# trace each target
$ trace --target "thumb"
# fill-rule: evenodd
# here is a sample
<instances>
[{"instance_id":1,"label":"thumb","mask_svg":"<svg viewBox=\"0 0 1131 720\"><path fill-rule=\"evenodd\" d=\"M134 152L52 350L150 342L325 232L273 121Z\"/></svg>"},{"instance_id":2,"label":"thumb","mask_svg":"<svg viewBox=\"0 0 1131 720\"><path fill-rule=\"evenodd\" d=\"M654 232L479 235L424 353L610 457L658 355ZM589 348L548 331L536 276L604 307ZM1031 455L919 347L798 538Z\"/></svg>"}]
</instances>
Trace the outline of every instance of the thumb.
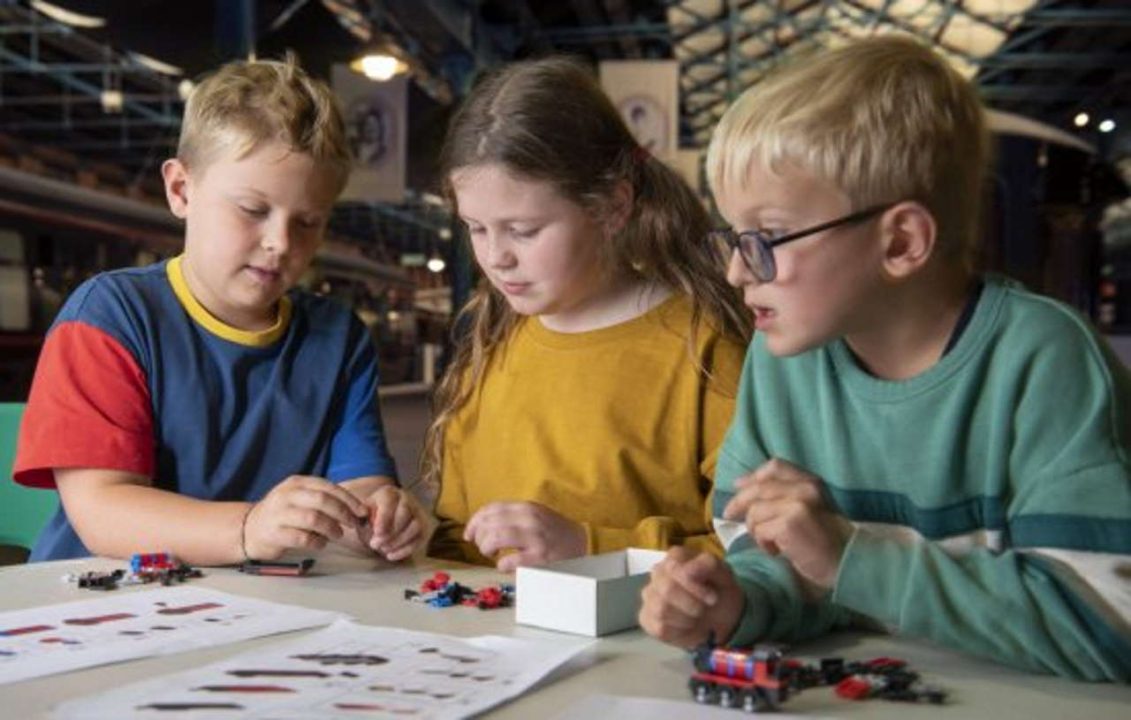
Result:
<instances>
[{"instance_id":1,"label":"thumb","mask_svg":"<svg viewBox=\"0 0 1131 720\"><path fill-rule=\"evenodd\" d=\"M708 606L712 606L718 601L718 594L714 586L713 577L716 573L719 562L713 555L704 552L694 557L678 568L673 574L674 580L688 592Z\"/></svg>"},{"instance_id":2,"label":"thumb","mask_svg":"<svg viewBox=\"0 0 1131 720\"><path fill-rule=\"evenodd\" d=\"M531 553L525 550L505 553L498 561L496 567L499 572L512 573L520 566L537 565L538 563Z\"/></svg>"}]
</instances>

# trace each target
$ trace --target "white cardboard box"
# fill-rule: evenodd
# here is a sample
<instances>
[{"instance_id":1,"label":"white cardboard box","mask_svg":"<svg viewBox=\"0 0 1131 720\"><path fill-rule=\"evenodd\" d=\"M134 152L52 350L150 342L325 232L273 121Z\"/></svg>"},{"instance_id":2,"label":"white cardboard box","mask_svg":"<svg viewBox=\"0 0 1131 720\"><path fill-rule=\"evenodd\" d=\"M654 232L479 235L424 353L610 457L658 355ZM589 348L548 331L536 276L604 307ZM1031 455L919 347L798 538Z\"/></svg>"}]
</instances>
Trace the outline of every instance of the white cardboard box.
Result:
<instances>
[{"instance_id":1,"label":"white cardboard box","mask_svg":"<svg viewBox=\"0 0 1131 720\"><path fill-rule=\"evenodd\" d=\"M589 636L600 636L636 627L641 602L640 593L647 581L649 570L666 555L661 551L630 548L626 550L565 560L542 567L519 567L516 573L516 619L518 623Z\"/></svg>"}]
</instances>

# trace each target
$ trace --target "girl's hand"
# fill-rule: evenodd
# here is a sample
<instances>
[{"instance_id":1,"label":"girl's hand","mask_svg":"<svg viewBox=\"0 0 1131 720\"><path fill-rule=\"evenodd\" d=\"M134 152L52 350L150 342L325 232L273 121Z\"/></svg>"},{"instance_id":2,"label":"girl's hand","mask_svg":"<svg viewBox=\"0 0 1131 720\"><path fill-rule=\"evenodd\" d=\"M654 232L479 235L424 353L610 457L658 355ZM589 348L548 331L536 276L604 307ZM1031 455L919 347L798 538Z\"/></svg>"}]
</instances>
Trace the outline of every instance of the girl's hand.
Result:
<instances>
[{"instance_id":1,"label":"girl's hand","mask_svg":"<svg viewBox=\"0 0 1131 720\"><path fill-rule=\"evenodd\" d=\"M248 557L260 560L274 560L290 549L322 549L329 541L342 538L344 528L358 528L369 513L369 509L348 491L322 478L310 476L292 475L276 486L260 501L252 506L243 523L243 550Z\"/></svg>"},{"instance_id":2,"label":"girl's hand","mask_svg":"<svg viewBox=\"0 0 1131 720\"><path fill-rule=\"evenodd\" d=\"M364 501L369 508L369 527L359 529L359 537L364 545L383 556L390 561L395 562L411 556L424 539L424 523L421 509L411 495L400 488L390 484L378 488Z\"/></svg>"},{"instance_id":3,"label":"girl's hand","mask_svg":"<svg viewBox=\"0 0 1131 720\"><path fill-rule=\"evenodd\" d=\"M469 520L464 532L464 540L475 544L483 555L492 556L504 550L512 550L497 561L497 570L512 573L519 565L542 565L553 561L581 556L587 552L587 537L584 527L540 504L531 502L495 502L481 507Z\"/></svg>"}]
</instances>

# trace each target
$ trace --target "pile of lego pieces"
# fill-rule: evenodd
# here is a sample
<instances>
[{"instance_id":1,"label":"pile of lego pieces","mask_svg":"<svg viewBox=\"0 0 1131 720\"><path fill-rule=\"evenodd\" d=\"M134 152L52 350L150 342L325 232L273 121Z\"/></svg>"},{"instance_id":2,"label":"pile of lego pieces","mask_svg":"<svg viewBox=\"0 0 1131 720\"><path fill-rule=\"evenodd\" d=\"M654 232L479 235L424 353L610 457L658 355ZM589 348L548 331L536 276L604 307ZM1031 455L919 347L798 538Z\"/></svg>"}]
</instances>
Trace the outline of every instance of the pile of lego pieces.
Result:
<instances>
[{"instance_id":1,"label":"pile of lego pieces","mask_svg":"<svg viewBox=\"0 0 1131 720\"><path fill-rule=\"evenodd\" d=\"M458 605L475 606L482 610L511 606L514 600L515 590L512 584L499 584L476 590L452 580L449 574L444 572L436 572L432 577L422 582L419 590L406 589L403 594L406 600L427 604L431 607L442 608Z\"/></svg>"},{"instance_id":2,"label":"pile of lego pieces","mask_svg":"<svg viewBox=\"0 0 1131 720\"><path fill-rule=\"evenodd\" d=\"M897 658L880 657L865 661L846 662L841 658L823 658L818 665L802 663L796 660L787 660L784 664L784 674L792 688L797 690L817 686L834 686L837 696L857 701L872 698L909 702L924 702L939 704L945 702L947 693L943 689L921 683L919 674L909 669L906 662Z\"/></svg>"},{"instance_id":3,"label":"pile of lego pieces","mask_svg":"<svg viewBox=\"0 0 1131 720\"><path fill-rule=\"evenodd\" d=\"M121 586L160 583L167 586L203 576L202 571L178 560L170 553L156 553L134 554L131 558L128 570L118 569L108 572L89 571L79 574L69 574L63 578L70 582L75 582L79 588L105 591L114 590Z\"/></svg>"}]
</instances>

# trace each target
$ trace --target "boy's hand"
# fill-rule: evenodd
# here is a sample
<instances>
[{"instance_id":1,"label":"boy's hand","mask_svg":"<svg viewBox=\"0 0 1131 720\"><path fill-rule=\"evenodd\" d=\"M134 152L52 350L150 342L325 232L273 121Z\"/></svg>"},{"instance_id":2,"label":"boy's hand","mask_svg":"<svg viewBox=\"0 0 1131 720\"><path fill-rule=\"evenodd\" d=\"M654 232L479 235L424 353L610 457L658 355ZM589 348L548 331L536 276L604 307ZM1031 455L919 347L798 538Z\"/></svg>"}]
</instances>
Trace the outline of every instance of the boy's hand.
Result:
<instances>
[{"instance_id":1,"label":"boy's hand","mask_svg":"<svg viewBox=\"0 0 1131 720\"><path fill-rule=\"evenodd\" d=\"M424 537L424 523L419 506L409 493L391 484L379 487L364 501L371 509L369 515L370 527L359 529L359 537L364 544L390 561L395 562L411 556Z\"/></svg>"},{"instance_id":2,"label":"boy's hand","mask_svg":"<svg viewBox=\"0 0 1131 720\"><path fill-rule=\"evenodd\" d=\"M744 521L751 536L765 553L787 557L802 581L809 600L819 599L834 586L843 552L854 530L853 525L830 507L824 496L822 480L794 465L776 458L768 461L752 473L741 478L736 483L737 493L724 509L724 517L729 520Z\"/></svg>"},{"instance_id":3,"label":"boy's hand","mask_svg":"<svg viewBox=\"0 0 1131 720\"><path fill-rule=\"evenodd\" d=\"M653 567L649 582L642 592L642 607L638 617L641 627L651 635L665 642L686 648L691 648L705 641L712 632L721 643L731 636L738 624L745 602L744 595L728 565L712 554L677 546L670 549L664 559Z\"/></svg>"},{"instance_id":4,"label":"boy's hand","mask_svg":"<svg viewBox=\"0 0 1131 720\"><path fill-rule=\"evenodd\" d=\"M583 526L538 503L528 502L494 502L480 508L468 521L463 536L464 540L475 544L481 553L489 557L504 550L514 550L497 560L497 569L502 572L513 572L519 565L539 565L558 560L582 556L587 552L587 537Z\"/></svg>"},{"instance_id":5,"label":"boy's hand","mask_svg":"<svg viewBox=\"0 0 1131 720\"><path fill-rule=\"evenodd\" d=\"M322 478L308 476L292 475L276 486L260 501L252 507L245 519L243 527L243 549L250 558L265 560L276 559L289 549L322 549L329 541L342 538L344 528L360 527L362 519L368 516L368 508L348 491Z\"/></svg>"}]
</instances>

